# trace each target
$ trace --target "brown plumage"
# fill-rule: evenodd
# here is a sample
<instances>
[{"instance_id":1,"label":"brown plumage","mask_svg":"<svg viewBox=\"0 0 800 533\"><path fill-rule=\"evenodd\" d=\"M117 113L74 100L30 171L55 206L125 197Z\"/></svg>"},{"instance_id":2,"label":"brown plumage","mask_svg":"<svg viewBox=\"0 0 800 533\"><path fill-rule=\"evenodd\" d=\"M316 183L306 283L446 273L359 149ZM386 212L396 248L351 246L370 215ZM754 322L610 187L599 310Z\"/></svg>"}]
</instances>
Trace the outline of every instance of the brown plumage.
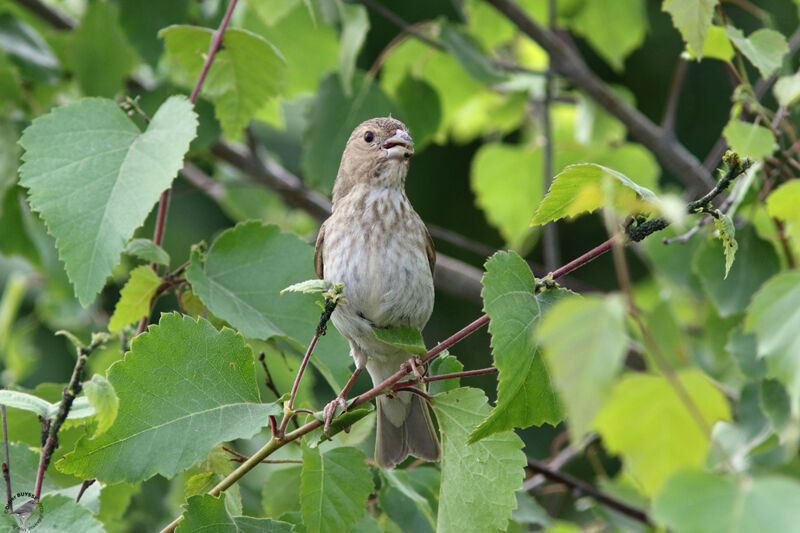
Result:
<instances>
[{"instance_id":1,"label":"brown plumage","mask_svg":"<svg viewBox=\"0 0 800 533\"><path fill-rule=\"evenodd\" d=\"M404 123L391 118L375 118L360 124L352 133L345 148L333 190L333 212L320 229L315 252L315 266L318 277L328 281L343 283L347 303L338 307L332 315L333 324L348 339L357 370L366 368L376 385L396 372L412 355L380 341L373 334L372 327L411 326L421 330L427 322L433 309L434 295L432 276L435 259L433 243L424 224L406 197L404 184L414 144ZM433 461L440 459L440 447L425 401L410 392L400 392L394 397L380 396L377 401L377 432L375 458L380 467L391 468L410 455Z\"/></svg>"}]
</instances>

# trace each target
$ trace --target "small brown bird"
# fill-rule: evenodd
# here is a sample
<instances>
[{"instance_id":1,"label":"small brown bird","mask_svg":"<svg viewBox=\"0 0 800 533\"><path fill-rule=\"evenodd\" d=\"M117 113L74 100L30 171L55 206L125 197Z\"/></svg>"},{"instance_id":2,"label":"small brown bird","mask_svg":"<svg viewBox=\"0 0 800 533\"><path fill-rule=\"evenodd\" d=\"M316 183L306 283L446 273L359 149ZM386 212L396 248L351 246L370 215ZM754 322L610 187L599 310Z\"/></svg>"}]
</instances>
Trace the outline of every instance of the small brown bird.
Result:
<instances>
[{"instance_id":1,"label":"small brown bird","mask_svg":"<svg viewBox=\"0 0 800 533\"><path fill-rule=\"evenodd\" d=\"M346 145L334 186L332 214L321 227L316 245L315 268L318 276L326 281L343 283L346 302L334 311L332 320L337 329L348 339L357 368L340 395L325 408L325 417L328 424L337 405L344 407L346 393L365 366L374 384L378 384L399 370L412 354L379 341L371 328L410 326L421 330L429 319L434 305L433 271L435 259L434 247L427 229L405 194L405 182L411 156L414 152L412 140L404 123L391 118L373 118L356 127ZM409 392L398 392L393 396L383 395L377 398L377 430L375 460L381 468L393 468L410 454L434 462L440 458L440 445L426 403L421 397Z\"/></svg>"}]
</instances>

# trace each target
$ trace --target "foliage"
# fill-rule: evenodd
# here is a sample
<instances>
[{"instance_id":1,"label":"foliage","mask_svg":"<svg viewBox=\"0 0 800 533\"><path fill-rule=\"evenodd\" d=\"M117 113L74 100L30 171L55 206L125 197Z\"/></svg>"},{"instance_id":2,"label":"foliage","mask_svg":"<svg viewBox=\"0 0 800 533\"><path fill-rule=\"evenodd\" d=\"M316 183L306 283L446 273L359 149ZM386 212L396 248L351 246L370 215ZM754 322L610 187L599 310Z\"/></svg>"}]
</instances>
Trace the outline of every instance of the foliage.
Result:
<instances>
[{"instance_id":1,"label":"foliage","mask_svg":"<svg viewBox=\"0 0 800 533\"><path fill-rule=\"evenodd\" d=\"M0 2L0 402L5 408L12 493L35 492L44 513L36 531L276 531L645 531L791 531L798 524L800 415L800 233L798 4L683 0L487 0L383 2L332 0L51 0L41 3ZM350 131L363 119L391 115L407 123L416 146L405 190L438 247L436 309L424 332L408 327L374 328L376 338L424 361L388 387L425 388L442 446L441 463L405 462L389 472L378 469L371 457L376 421L373 398L386 393L356 379L347 408L324 434L321 409L347 384L353 367L349 344L328 320L336 305L347 305L347 287L315 280L313 245ZM5 514L0 531L20 529L22 517ZM296 387L294 382L305 354L311 362ZM554 478L570 490L551 491Z\"/></svg>"}]
</instances>

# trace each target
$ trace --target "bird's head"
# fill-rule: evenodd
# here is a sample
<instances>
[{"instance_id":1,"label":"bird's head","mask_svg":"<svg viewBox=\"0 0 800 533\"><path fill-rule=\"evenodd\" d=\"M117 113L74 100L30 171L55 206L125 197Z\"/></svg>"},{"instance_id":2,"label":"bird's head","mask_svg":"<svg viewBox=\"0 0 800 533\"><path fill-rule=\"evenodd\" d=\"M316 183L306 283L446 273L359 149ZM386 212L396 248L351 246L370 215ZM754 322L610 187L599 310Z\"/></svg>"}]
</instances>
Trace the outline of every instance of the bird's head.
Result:
<instances>
[{"instance_id":1,"label":"bird's head","mask_svg":"<svg viewBox=\"0 0 800 533\"><path fill-rule=\"evenodd\" d=\"M334 203L358 184L383 187L404 187L409 161L414 152L414 144L406 126L401 122L390 117L380 117L367 120L356 127L348 139L342 158L333 193Z\"/></svg>"}]
</instances>

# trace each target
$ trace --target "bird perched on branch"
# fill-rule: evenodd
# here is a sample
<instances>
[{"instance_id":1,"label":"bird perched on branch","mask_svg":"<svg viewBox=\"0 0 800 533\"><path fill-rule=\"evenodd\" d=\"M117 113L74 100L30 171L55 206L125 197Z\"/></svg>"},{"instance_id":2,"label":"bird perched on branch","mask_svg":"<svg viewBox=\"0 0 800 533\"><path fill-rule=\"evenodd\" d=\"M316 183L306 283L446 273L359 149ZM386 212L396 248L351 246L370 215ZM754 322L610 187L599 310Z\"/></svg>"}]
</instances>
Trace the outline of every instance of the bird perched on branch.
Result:
<instances>
[{"instance_id":1,"label":"bird perched on branch","mask_svg":"<svg viewBox=\"0 0 800 533\"><path fill-rule=\"evenodd\" d=\"M346 144L333 190L332 215L322 224L316 244L315 267L317 275L326 281L343 283L346 304L338 306L331 318L337 329L349 342L356 370L339 396L325 408L326 427L339 404L344 409L347 391L363 368L367 369L375 386L398 371L412 357L409 353L379 340L373 332L373 328L410 326L421 330L429 319L434 305L433 271L435 259L434 247L426 227L406 196L405 181L414 147L406 125L392 118L373 118L356 127ZM412 392L396 392L377 397L377 430L375 460L381 468L391 468L410 455L433 461L440 459L440 446L425 400Z\"/></svg>"}]
</instances>

